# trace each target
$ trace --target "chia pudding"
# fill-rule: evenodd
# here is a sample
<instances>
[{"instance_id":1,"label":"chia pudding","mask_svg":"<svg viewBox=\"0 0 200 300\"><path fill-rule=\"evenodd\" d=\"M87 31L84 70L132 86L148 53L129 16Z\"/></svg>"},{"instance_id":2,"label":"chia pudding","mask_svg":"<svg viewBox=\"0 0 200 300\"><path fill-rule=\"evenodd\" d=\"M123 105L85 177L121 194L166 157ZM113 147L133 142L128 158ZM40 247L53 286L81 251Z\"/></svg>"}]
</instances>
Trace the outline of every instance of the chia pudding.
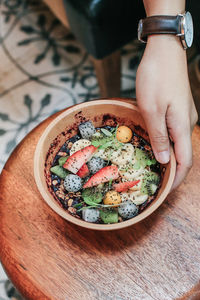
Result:
<instances>
[{"instance_id":1,"label":"chia pudding","mask_svg":"<svg viewBox=\"0 0 200 300\"><path fill-rule=\"evenodd\" d=\"M152 149L148 141L139 135L129 127L122 124L114 126L107 126L96 128L90 120L79 124L79 132L67 140L62 146L56 154L50 169L50 188L54 197L63 208L65 210L76 218L82 219L87 222L102 224L108 224L122 222L135 217L143 211L155 198L160 186L164 170L154 157Z\"/></svg>"}]
</instances>

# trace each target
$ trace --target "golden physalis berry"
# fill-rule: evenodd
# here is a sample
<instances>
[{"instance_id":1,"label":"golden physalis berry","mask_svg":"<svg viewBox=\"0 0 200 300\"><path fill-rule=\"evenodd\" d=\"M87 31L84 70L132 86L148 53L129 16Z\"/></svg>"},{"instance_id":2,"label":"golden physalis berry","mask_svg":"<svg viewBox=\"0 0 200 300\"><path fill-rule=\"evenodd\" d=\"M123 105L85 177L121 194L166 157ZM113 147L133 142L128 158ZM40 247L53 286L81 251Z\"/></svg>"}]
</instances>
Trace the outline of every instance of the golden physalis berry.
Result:
<instances>
[{"instance_id":1,"label":"golden physalis berry","mask_svg":"<svg viewBox=\"0 0 200 300\"><path fill-rule=\"evenodd\" d=\"M106 205L116 205L113 207L117 207L122 201L119 193L115 191L108 191L106 194L104 199L103 202Z\"/></svg>"},{"instance_id":2,"label":"golden physalis berry","mask_svg":"<svg viewBox=\"0 0 200 300\"><path fill-rule=\"evenodd\" d=\"M118 141L122 143L126 143L130 141L132 137L133 134L131 129L129 127L125 126L119 126L116 133L116 137Z\"/></svg>"}]
</instances>

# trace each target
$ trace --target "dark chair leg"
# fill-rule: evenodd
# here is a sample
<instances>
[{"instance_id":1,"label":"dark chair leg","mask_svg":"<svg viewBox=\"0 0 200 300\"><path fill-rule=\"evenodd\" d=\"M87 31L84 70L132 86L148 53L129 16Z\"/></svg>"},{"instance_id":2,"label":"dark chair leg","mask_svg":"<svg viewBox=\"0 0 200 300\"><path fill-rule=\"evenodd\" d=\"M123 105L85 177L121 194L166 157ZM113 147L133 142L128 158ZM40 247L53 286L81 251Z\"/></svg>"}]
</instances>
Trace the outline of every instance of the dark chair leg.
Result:
<instances>
[{"instance_id":1,"label":"dark chair leg","mask_svg":"<svg viewBox=\"0 0 200 300\"><path fill-rule=\"evenodd\" d=\"M121 70L121 64L120 51L117 51L102 59L96 59L92 57L91 58L92 61L96 72L97 79L99 84L101 97L116 97L120 96L120 92Z\"/></svg>"}]
</instances>

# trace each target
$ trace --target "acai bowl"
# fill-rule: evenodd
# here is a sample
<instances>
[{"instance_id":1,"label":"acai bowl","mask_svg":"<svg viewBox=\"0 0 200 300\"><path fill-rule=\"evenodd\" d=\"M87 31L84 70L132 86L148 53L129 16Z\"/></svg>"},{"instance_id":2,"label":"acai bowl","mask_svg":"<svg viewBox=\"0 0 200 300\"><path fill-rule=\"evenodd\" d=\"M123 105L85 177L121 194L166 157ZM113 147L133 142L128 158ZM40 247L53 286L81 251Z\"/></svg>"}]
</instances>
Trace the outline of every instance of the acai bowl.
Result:
<instances>
[{"instance_id":1,"label":"acai bowl","mask_svg":"<svg viewBox=\"0 0 200 300\"><path fill-rule=\"evenodd\" d=\"M125 99L101 99L77 105L66 110L53 120L41 136L35 151L34 168L35 179L39 190L43 198L54 211L67 220L77 225L87 228L101 230L111 230L123 228L137 223L147 217L161 205L171 188L175 174L176 164L172 148L170 163L162 166L156 161L152 151L144 121L136 105Z\"/></svg>"}]
</instances>

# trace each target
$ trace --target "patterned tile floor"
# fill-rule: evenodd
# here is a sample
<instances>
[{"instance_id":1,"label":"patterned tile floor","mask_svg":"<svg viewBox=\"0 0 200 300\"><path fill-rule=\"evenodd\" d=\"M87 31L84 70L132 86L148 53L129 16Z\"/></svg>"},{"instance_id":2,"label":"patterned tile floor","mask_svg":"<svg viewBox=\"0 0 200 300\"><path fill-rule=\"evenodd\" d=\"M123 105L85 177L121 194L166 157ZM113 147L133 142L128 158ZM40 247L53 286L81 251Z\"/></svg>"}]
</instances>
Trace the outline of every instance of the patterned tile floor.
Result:
<instances>
[{"instance_id":1,"label":"patterned tile floor","mask_svg":"<svg viewBox=\"0 0 200 300\"><path fill-rule=\"evenodd\" d=\"M86 52L76 40L71 33L66 30L43 3L42 1L36 0L0 0L0 60L1 64L0 87L0 171L14 148L29 131L44 119L53 113L68 106L95 98L99 97L99 90L93 67ZM122 49L122 96L134 96L135 91L134 86L136 69L141 57L143 45L133 42ZM7 299L4 288L6 276L0 265L0 300Z\"/></svg>"}]
</instances>

